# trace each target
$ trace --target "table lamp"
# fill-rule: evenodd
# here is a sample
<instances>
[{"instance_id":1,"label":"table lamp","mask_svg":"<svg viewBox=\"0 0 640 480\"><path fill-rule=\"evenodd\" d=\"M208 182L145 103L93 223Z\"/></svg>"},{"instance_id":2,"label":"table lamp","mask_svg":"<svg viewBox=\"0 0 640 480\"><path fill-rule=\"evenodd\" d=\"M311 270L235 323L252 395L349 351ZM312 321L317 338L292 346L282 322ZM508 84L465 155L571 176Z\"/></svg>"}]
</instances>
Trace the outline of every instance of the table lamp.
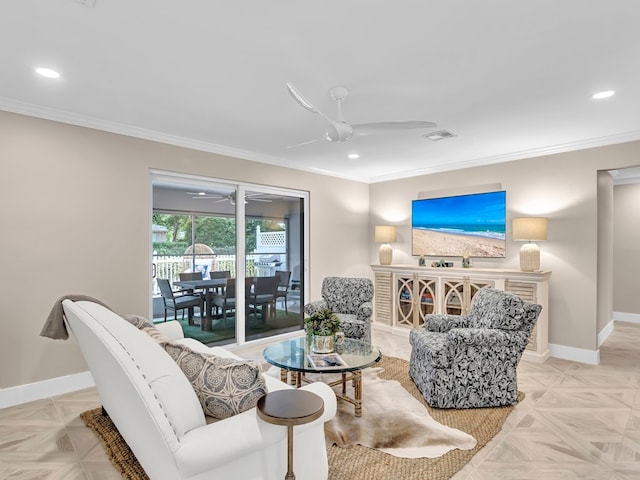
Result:
<instances>
[{"instance_id":1,"label":"table lamp","mask_svg":"<svg viewBox=\"0 0 640 480\"><path fill-rule=\"evenodd\" d=\"M512 223L513 229L512 235L514 241L523 241L527 242L520 248L520 267L522 271L532 271L539 270L540 266L540 252L539 247L532 241L543 241L547 239L547 229L548 219L543 217L524 217L520 218L514 218Z\"/></svg>"},{"instance_id":2,"label":"table lamp","mask_svg":"<svg viewBox=\"0 0 640 480\"><path fill-rule=\"evenodd\" d=\"M390 265L392 261L393 250L389 243L396 241L397 235L396 226L387 226L375 226L375 241L382 244L379 249L379 261L381 265Z\"/></svg>"}]
</instances>

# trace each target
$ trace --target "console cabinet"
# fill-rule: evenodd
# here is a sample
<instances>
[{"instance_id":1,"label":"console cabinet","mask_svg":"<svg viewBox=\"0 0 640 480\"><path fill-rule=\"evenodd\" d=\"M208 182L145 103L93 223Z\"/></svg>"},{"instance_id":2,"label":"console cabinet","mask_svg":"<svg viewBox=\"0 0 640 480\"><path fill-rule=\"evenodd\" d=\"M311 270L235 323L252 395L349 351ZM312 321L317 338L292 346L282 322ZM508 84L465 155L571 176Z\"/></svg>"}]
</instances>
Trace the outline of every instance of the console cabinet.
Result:
<instances>
[{"instance_id":1,"label":"console cabinet","mask_svg":"<svg viewBox=\"0 0 640 480\"><path fill-rule=\"evenodd\" d=\"M548 284L551 271L525 272L518 270L471 268L444 268L422 267L407 265L372 265L375 284L375 321L393 329L406 330L421 326L425 315L430 313L461 315L468 313L472 298L481 287L489 286L518 295L526 301L539 304L543 307L524 355L526 359L543 363L548 357Z\"/></svg>"}]
</instances>

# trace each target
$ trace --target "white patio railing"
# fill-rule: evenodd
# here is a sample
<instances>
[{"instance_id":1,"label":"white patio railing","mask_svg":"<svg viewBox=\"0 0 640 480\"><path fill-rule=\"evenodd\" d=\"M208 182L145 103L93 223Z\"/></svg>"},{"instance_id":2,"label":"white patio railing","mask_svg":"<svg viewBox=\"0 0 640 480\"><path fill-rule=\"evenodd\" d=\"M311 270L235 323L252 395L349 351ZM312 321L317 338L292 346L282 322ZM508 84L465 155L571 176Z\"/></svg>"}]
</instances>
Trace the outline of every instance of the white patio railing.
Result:
<instances>
[{"instance_id":1,"label":"white patio railing","mask_svg":"<svg viewBox=\"0 0 640 480\"><path fill-rule=\"evenodd\" d=\"M192 257L180 255L154 255L153 259L155 278L167 278L172 283L179 280L179 274L183 272L192 270ZM210 271L224 271L229 270L232 278L236 276L236 255L196 255L195 260L196 270L203 272L203 277L208 278ZM251 255L247 256L246 267L246 276L258 276L258 270L257 263L261 255ZM153 291L154 296L160 295L159 289L156 282L154 282Z\"/></svg>"},{"instance_id":2,"label":"white patio railing","mask_svg":"<svg viewBox=\"0 0 640 480\"><path fill-rule=\"evenodd\" d=\"M194 263L197 270L203 272L203 277L208 278L210 271L231 271L231 277L236 277L236 255L197 254L193 257L189 255L153 255L154 274L156 278L167 278L172 283L179 280L179 273L192 270ZM266 232L260 232L260 226L256 226L256 239L257 245L254 254L246 256L246 276L266 276L274 274L276 264L286 269L286 231ZM160 295L159 288L154 280L153 293L154 297Z\"/></svg>"}]
</instances>

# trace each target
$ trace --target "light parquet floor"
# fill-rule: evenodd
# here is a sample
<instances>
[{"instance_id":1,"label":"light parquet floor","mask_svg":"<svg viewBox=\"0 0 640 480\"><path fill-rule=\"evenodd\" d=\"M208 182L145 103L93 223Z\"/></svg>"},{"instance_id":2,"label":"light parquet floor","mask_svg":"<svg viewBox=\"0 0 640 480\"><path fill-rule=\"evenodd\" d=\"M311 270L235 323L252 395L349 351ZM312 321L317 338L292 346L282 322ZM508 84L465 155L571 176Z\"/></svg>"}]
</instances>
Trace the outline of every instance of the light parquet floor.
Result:
<instances>
[{"instance_id":1,"label":"light parquet floor","mask_svg":"<svg viewBox=\"0 0 640 480\"><path fill-rule=\"evenodd\" d=\"M455 476L452 480L524 480L528 479L563 480L567 479L620 480L640 479L640 325L616 321L614 331L601 348L601 365L593 366L553 358L541 365L521 361L518 369L519 389L526 394L526 399L517 406L500 433ZM27 480L38 479L119 480L120 476L111 465L97 439L77 415L82 411L100 406L96 390L92 388L0 410L0 478ZM409 347L407 338L374 331L374 343L380 346L384 354L408 359ZM263 346L238 350L241 356L260 359Z\"/></svg>"}]
</instances>

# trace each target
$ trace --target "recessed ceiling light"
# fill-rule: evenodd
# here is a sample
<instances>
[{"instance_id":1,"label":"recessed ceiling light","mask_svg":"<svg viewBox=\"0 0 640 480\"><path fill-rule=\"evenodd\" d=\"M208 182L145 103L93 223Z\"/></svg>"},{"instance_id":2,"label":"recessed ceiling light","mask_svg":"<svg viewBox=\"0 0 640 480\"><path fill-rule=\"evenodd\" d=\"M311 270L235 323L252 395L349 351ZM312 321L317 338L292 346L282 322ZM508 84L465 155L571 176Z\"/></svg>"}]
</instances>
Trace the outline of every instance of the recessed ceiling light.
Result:
<instances>
[{"instance_id":1,"label":"recessed ceiling light","mask_svg":"<svg viewBox=\"0 0 640 480\"><path fill-rule=\"evenodd\" d=\"M614 95L615 93L615 91L611 90L607 91L604 91L593 94L592 97L594 99L601 99L608 98Z\"/></svg>"},{"instance_id":2,"label":"recessed ceiling light","mask_svg":"<svg viewBox=\"0 0 640 480\"><path fill-rule=\"evenodd\" d=\"M360 158L360 155L356 153L350 153L349 155L348 153L348 158L351 159L356 159Z\"/></svg>"},{"instance_id":3,"label":"recessed ceiling light","mask_svg":"<svg viewBox=\"0 0 640 480\"><path fill-rule=\"evenodd\" d=\"M59 78L60 74L56 71L48 68L40 67L35 69L36 73L37 73L42 76L48 78Z\"/></svg>"}]
</instances>

